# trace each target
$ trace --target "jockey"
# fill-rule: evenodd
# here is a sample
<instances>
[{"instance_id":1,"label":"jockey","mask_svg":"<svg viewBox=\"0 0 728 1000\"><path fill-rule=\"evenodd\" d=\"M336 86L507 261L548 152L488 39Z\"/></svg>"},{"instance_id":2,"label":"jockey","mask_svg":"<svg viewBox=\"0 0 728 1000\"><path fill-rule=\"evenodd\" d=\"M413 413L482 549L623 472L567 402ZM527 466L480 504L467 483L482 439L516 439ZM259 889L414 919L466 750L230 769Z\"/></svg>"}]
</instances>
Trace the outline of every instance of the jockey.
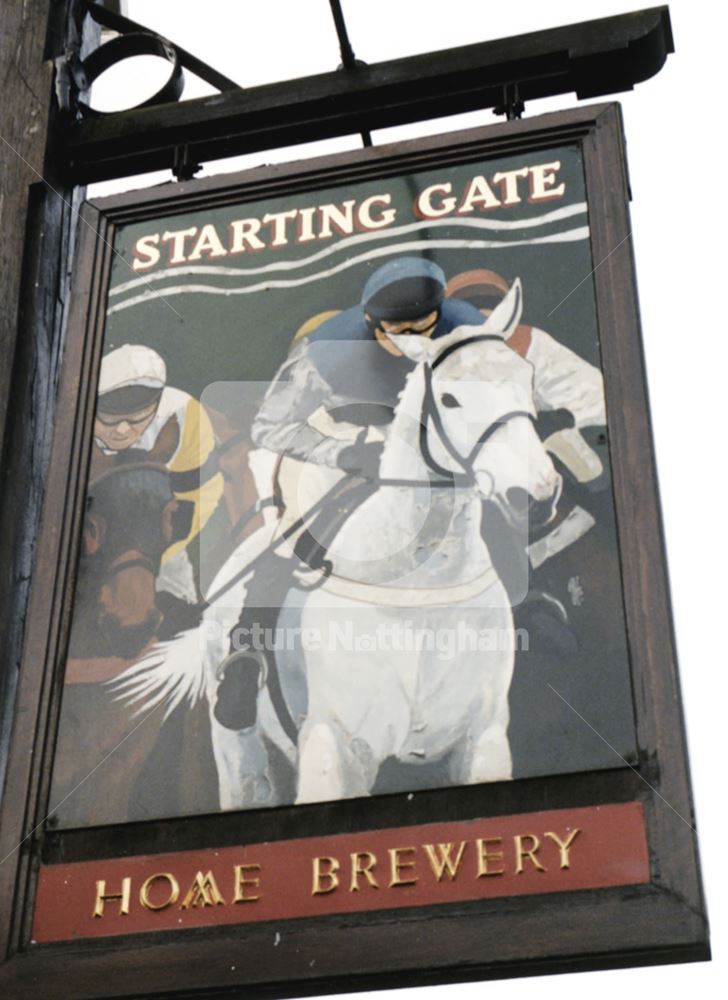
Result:
<instances>
[{"instance_id":1,"label":"jockey","mask_svg":"<svg viewBox=\"0 0 728 1000\"><path fill-rule=\"evenodd\" d=\"M571 485L566 479L556 526L550 525L530 537L526 552L530 568L530 590L526 601L513 609L517 626L526 628L535 641L566 653L574 646L574 634L569 626L580 613L581 596L574 602L572 592L575 587L581 590L576 569L586 578L598 560L599 543L593 529L604 518L603 501L598 495L607 485L601 458L581 433L586 429L606 426L606 417L603 378L599 369L582 358L540 328L521 323L505 343L532 364L534 375L534 399L539 415L539 427L545 448L561 461L573 478ZM479 269L458 274L447 283L446 296L472 303L487 317L509 291L508 282L491 270ZM587 533L591 539L588 550L566 551ZM500 524L484 530L489 537L507 538L507 532ZM586 628L593 633L593 624L587 623ZM558 419L565 414L569 420Z\"/></svg>"},{"instance_id":2,"label":"jockey","mask_svg":"<svg viewBox=\"0 0 728 1000\"><path fill-rule=\"evenodd\" d=\"M252 427L253 442L262 449L335 471L376 479L383 443L378 428L392 421L397 400L413 365L390 338L394 335L409 334L436 339L461 326L482 326L486 320L478 307L461 295L446 296L446 279L441 267L424 258L402 257L388 261L369 276L358 305L333 315L319 314L299 330L290 353L267 392ZM597 422L604 406L600 372L544 333L517 328L511 346L534 347L528 359L534 364L541 405L555 413L579 402L569 378L581 378L579 362L588 373L592 394L577 418ZM225 665L215 712L220 723L234 730L250 724L249 707L254 704L261 668L244 652L237 654L233 646ZM291 565L285 558L271 554L254 571L248 584L239 626L276 624L277 609L291 586ZM347 511L346 498L339 497L335 509L322 511L311 528L313 541L327 545ZM528 539L519 539L520 552L513 556L510 543L499 558L518 582ZM310 557L298 543L293 550L312 566ZM601 471L601 464L584 473L587 479ZM573 428L575 417L567 413L566 424ZM559 377L552 362L563 365ZM356 435L341 433L345 424ZM286 715L276 704L281 719Z\"/></svg>"},{"instance_id":3,"label":"jockey","mask_svg":"<svg viewBox=\"0 0 728 1000\"><path fill-rule=\"evenodd\" d=\"M252 439L260 448L341 472L376 478L383 444L371 430L392 421L397 398L413 365L389 339L391 335L409 333L437 339L462 325L482 325L483 317L475 307L466 302L444 300L446 278L441 268L424 258L401 257L390 261L375 270L366 282L359 304L342 312L315 316L298 334L292 350L272 384L253 423ZM223 670L215 711L219 723L234 730L251 725L261 668L246 653L236 654L233 644ZM291 565L287 559L271 554L255 570L246 587L246 601L238 624L242 627L275 625L278 609L291 584ZM280 720L295 741L295 734L282 698L276 692L275 671L269 671L269 688ZM324 541L336 531L337 520L329 510L321 515L328 525L323 533L316 524L315 540ZM340 433L345 424L356 438Z\"/></svg>"},{"instance_id":4,"label":"jockey","mask_svg":"<svg viewBox=\"0 0 728 1000\"><path fill-rule=\"evenodd\" d=\"M508 346L531 363L534 373L534 401L544 427L549 425L548 415L567 414L567 426L559 426L558 420L553 420L554 434L542 435L546 449L552 451L569 469L580 483L597 482L603 471L599 457L586 443L580 433L581 428L606 425L605 399L602 374L598 369L544 331L521 322L507 342ZM481 269L460 273L448 282L445 293L447 300L465 301L476 306L486 318L509 291L509 285L505 279L493 271Z\"/></svg>"},{"instance_id":5,"label":"jockey","mask_svg":"<svg viewBox=\"0 0 728 1000\"><path fill-rule=\"evenodd\" d=\"M213 431L209 418L201 403L186 392L166 385L166 363L156 351L143 345L126 344L106 354L101 364L90 479L94 480L111 468L130 463L150 463L163 466L169 470L172 489L177 499L191 506L191 521L188 533L164 552L157 587L188 603L196 603L198 599L197 575L189 556L189 547L209 520L223 492L223 479L218 467L218 459Z\"/></svg>"},{"instance_id":6,"label":"jockey","mask_svg":"<svg viewBox=\"0 0 728 1000\"><path fill-rule=\"evenodd\" d=\"M478 270L461 273L447 283L442 269L428 259L405 257L391 260L373 272L365 284L359 305L343 312L309 322L269 390L252 428L254 443L273 452L368 478L376 478L382 447L378 427L391 421L396 400L413 365L388 338L404 332L437 339L461 325L480 326L509 290L507 280L492 271ZM546 448L565 465L578 484L589 490L604 486L603 462L582 435L582 429L606 424L602 372L546 332L522 322L506 343L533 365L534 399L539 416L537 428ZM526 538L510 542L507 527L496 524L484 527L490 549L500 565L500 575L515 600L522 591ZM533 559L549 557L538 554L561 544L570 544L595 524L590 514L579 506L567 527L551 539L539 540ZM316 536L325 541L337 529L331 518L330 530ZM348 438L343 432L342 421L349 425ZM358 424L362 430L352 438Z\"/></svg>"},{"instance_id":7,"label":"jockey","mask_svg":"<svg viewBox=\"0 0 728 1000\"><path fill-rule=\"evenodd\" d=\"M394 334L410 333L433 338L441 337L461 325L483 325L483 316L469 302L445 299L446 278L441 268L425 258L402 257L389 261L373 272L365 284L359 305L327 318L299 340L271 387L253 424L254 443L271 451L370 477L376 473L382 443L366 440L368 427L390 423L399 392L413 366L389 338ZM312 418L321 410L330 417L363 427L355 445L340 436L328 435Z\"/></svg>"}]
</instances>

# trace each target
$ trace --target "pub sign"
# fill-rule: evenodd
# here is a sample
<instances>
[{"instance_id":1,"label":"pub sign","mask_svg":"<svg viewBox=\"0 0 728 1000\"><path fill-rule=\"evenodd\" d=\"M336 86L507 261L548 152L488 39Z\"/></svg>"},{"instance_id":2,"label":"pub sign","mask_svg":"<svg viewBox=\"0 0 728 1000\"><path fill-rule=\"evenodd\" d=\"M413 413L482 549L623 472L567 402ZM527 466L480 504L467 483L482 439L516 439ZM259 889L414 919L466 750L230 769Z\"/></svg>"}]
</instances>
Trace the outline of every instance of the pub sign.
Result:
<instances>
[{"instance_id":1,"label":"pub sign","mask_svg":"<svg viewBox=\"0 0 728 1000\"><path fill-rule=\"evenodd\" d=\"M619 106L604 105L486 129L89 202L83 209L45 517L26 648L24 704L36 724L16 737L7 810L33 817L31 838L15 857L18 995L29 995L30 969L47 978L65 953L82 954L84 971L66 996L98 996L104 963L111 962L124 996L197 988L224 995L313 992L358 985L388 985L635 962L638 956L706 957L707 950L656 505L630 248Z\"/></svg>"}]
</instances>

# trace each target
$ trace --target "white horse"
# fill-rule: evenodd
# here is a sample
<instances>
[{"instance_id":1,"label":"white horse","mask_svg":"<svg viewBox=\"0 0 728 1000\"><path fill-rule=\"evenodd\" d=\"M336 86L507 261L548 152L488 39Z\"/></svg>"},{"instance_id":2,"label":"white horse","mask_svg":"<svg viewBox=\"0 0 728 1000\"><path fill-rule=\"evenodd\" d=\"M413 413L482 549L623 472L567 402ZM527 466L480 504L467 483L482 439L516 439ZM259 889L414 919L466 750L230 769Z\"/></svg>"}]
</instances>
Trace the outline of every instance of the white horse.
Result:
<instances>
[{"instance_id":1,"label":"white horse","mask_svg":"<svg viewBox=\"0 0 728 1000\"><path fill-rule=\"evenodd\" d=\"M120 686L122 696L143 701L143 711L164 697L173 705L205 695L209 701L222 809L278 804L282 798L271 777L269 746L275 743L296 768L295 802L315 802L370 794L385 759L412 764L442 763L454 785L511 778L508 695L515 658L511 607L481 534L482 501L493 500L515 525L532 515L544 523L553 516L562 483L535 431L531 366L503 343L520 322L521 284L516 280L509 294L481 327L462 327L437 340L407 335L391 338L415 365L400 396L380 457L380 485L346 520L327 549L333 571L310 590L306 573L292 582L277 623L282 642L275 654L275 669L289 713L299 730L297 746L284 729L273 703L262 656L260 694L251 724L236 732L221 726L213 713L221 669L245 594L246 576L206 611L200 629L166 643L125 675ZM231 579L274 539L270 530L251 537L230 558L212 589Z\"/></svg>"}]
</instances>

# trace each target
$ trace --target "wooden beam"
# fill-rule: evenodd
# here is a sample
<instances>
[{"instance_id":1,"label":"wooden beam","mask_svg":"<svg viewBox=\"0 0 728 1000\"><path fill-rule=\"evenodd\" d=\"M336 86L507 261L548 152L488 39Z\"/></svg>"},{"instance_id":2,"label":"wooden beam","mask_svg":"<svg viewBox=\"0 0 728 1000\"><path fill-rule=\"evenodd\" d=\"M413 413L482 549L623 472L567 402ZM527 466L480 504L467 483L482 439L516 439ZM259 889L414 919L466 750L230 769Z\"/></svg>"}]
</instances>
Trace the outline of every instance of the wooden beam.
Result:
<instances>
[{"instance_id":1,"label":"wooden beam","mask_svg":"<svg viewBox=\"0 0 728 1000\"><path fill-rule=\"evenodd\" d=\"M69 131L66 158L70 179L84 182L172 167L177 149L186 146L193 161L200 162L496 106L503 104L505 89L516 83L521 101L571 92L584 99L627 90L658 72L673 48L668 7L657 8L371 65L357 65L349 69L184 102L107 115L75 123Z\"/></svg>"}]
</instances>

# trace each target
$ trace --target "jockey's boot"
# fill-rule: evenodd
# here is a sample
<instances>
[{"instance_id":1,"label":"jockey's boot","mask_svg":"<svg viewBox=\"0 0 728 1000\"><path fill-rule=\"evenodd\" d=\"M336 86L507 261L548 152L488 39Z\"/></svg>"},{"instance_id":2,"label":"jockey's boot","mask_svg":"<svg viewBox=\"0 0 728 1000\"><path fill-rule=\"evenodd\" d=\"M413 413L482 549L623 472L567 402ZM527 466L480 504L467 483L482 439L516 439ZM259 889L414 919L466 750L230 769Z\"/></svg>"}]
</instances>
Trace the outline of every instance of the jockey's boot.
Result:
<instances>
[{"instance_id":1,"label":"jockey's boot","mask_svg":"<svg viewBox=\"0 0 728 1000\"><path fill-rule=\"evenodd\" d=\"M254 650L235 652L229 655L221 666L219 675L222 679L217 691L217 698L214 709L215 718L223 727L236 731L250 728L257 723L257 701L258 695L265 682L267 674L267 666L265 654Z\"/></svg>"},{"instance_id":2,"label":"jockey's boot","mask_svg":"<svg viewBox=\"0 0 728 1000\"><path fill-rule=\"evenodd\" d=\"M237 624L230 634L230 652L217 671L220 680L214 712L216 720L226 728L236 731L252 727L257 721L257 701L260 690L267 685L270 697L284 729L295 742L298 731L290 716L281 691L274 656L275 629L281 606L294 583L292 573L298 562L268 552L260 559L246 588L245 602Z\"/></svg>"}]
</instances>

